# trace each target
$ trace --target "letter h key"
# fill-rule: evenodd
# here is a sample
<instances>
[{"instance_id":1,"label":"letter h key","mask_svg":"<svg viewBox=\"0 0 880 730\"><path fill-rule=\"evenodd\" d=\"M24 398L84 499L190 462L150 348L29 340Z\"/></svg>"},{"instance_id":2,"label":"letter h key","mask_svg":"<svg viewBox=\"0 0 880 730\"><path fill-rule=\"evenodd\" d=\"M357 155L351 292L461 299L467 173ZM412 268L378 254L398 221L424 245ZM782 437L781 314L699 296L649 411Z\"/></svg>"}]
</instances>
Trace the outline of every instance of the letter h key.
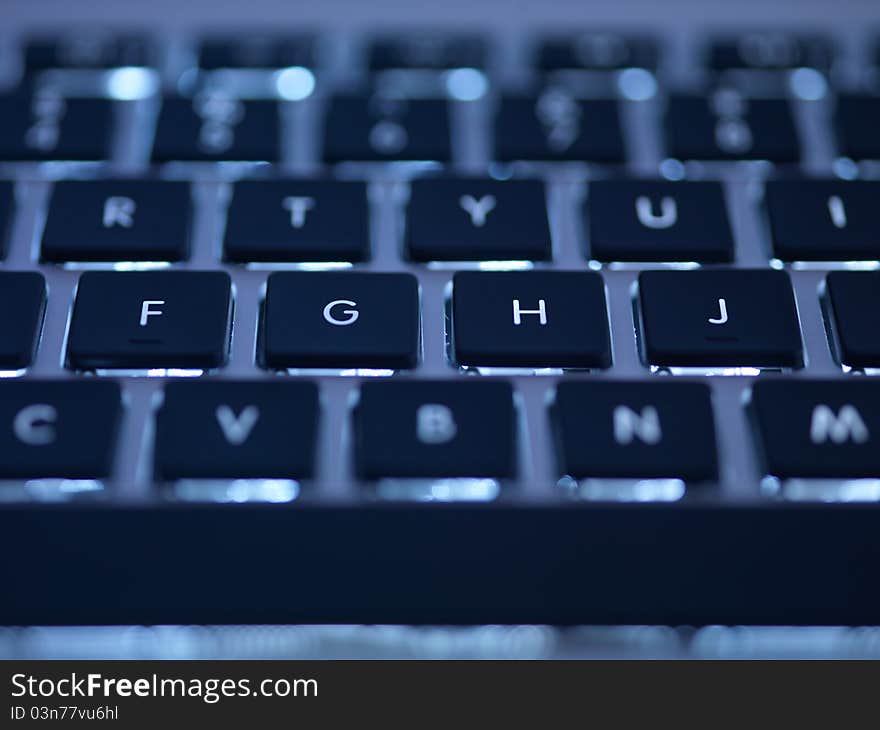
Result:
<instances>
[{"instance_id":1,"label":"letter h key","mask_svg":"<svg viewBox=\"0 0 880 730\"><path fill-rule=\"evenodd\" d=\"M530 271L526 272L457 272L453 279L452 318L452 343L456 362L462 367L603 368L610 364L611 356L604 288L601 278L595 272Z\"/></svg>"}]
</instances>

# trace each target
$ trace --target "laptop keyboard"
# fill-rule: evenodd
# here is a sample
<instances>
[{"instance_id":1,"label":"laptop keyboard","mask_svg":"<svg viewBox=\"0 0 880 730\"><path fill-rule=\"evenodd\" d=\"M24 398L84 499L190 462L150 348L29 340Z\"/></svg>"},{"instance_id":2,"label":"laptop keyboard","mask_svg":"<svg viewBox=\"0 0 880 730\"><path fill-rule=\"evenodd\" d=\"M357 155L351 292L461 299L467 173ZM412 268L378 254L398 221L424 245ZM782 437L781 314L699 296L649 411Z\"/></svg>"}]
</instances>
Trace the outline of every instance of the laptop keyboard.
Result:
<instances>
[{"instance_id":1,"label":"laptop keyboard","mask_svg":"<svg viewBox=\"0 0 880 730\"><path fill-rule=\"evenodd\" d=\"M227 501L230 484L254 483L248 500L402 499L681 500L727 504L802 497L825 500L877 499L880 467L874 372L880 368L876 329L880 224L871 207L880 194L880 74L869 42L856 69L842 64L838 38L771 31L707 38L677 67L660 37L610 32L543 35L505 47L479 34L426 35L416 30L355 39L354 45L323 35L190 38L171 51L146 35L109 33L21 39L19 79L0 94L0 220L5 256L0 268L0 303L11 316L0 323L4 423L0 499L27 500L62 497L79 500L187 500L187 485L206 480L196 499ZM295 489L264 492L255 485L280 481Z\"/></svg>"},{"instance_id":2,"label":"laptop keyboard","mask_svg":"<svg viewBox=\"0 0 880 730\"><path fill-rule=\"evenodd\" d=\"M236 623L877 624L877 512L880 499L880 338L880 220L871 209L880 189L880 26L700 31L685 23L675 36L658 28L537 29L517 34L478 28L428 32L424 28L158 33L128 29L4 35L0 64L0 480L0 553L18 556L0 569L14 599L0 604L2 624Z\"/></svg>"}]
</instances>

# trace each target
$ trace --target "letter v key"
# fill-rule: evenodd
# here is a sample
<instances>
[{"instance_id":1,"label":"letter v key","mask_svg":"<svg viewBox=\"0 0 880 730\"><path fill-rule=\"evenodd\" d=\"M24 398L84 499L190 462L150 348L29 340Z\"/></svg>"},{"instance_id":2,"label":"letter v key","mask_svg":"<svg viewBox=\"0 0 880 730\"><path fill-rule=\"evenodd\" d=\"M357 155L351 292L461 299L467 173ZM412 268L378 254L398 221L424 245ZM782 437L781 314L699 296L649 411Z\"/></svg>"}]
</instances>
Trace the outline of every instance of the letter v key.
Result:
<instances>
[{"instance_id":1,"label":"letter v key","mask_svg":"<svg viewBox=\"0 0 880 730\"><path fill-rule=\"evenodd\" d=\"M217 420L226 439L232 445L241 445L247 440L259 417L259 410L256 406L250 405L244 408L238 417L228 405L219 405L215 411Z\"/></svg>"}]
</instances>

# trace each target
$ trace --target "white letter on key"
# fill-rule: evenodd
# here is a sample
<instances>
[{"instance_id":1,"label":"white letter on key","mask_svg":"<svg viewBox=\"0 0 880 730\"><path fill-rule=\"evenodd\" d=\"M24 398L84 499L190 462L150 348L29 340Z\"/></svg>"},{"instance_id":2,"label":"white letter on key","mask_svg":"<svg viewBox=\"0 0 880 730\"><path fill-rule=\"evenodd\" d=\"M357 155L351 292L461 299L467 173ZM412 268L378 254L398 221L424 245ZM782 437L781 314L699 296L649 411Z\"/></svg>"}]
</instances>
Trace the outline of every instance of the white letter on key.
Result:
<instances>
[{"instance_id":1,"label":"white letter on key","mask_svg":"<svg viewBox=\"0 0 880 730\"><path fill-rule=\"evenodd\" d=\"M720 316L716 318L708 318L709 323L717 325L725 324L728 320L728 314L727 310L726 301L723 297L718 300Z\"/></svg>"},{"instance_id":2,"label":"white letter on key","mask_svg":"<svg viewBox=\"0 0 880 730\"><path fill-rule=\"evenodd\" d=\"M241 445L246 441L259 417L259 411L256 406L250 405L244 408L240 415L236 416L233 410L227 405L221 405L216 408L215 414L222 431L228 442L233 445Z\"/></svg>"},{"instance_id":3,"label":"white letter on key","mask_svg":"<svg viewBox=\"0 0 880 730\"><path fill-rule=\"evenodd\" d=\"M340 326L352 325L359 318L359 312L355 309L349 309L343 310L342 314L346 315L347 319L339 319L335 317L332 311L335 306L342 305L353 307L357 307L356 302L349 300L334 300L327 304L323 310L323 317L329 324Z\"/></svg>"},{"instance_id":4,"label":"white letter on key","mask_svg":"<svg viewBox=\"0 0 880 730\"><path fill-rule=\"evenodd\" d=\"M442 444L450 441L455 437L457 430L452 411L447 406L440 404L424 404L418 408L416 415L417 437L424 444Z\"/></svg>"},{"instance_id":5,"label":"white letter on key","mask_svg":"<svg viewBox=\"0 0 880 730\"><path fill-rule=\"evenodd\" d=\"M488 214L496 207L496 198L492 195L486 195L478 199L470 195L460 196L459 203L462 208L469 216L474 227L481 227L485 225Z\"/></svg>"},{"instance_id":6,"label":"white letter on key","mask_svg":"<svg viewBox=\"0 0 880 730\"><path fill-rule=\"evenodd\" d=\"M302 197L298 196L288 196L283 199L282 206L290 212L290 222L291 226L298 229L304 227L307 212L315 208L316 203L314 198L306 196Z\"/></svg>"},{"instance_id":7,"label":"white letter on key","mask_svg":"<svg viewBox=\"0 0 880 730\"><path fill-rule=\"evenodd\" d=\"M13 431L18 440L28 445L37 446L52 444L56 436L53 424L57 419L58 415L57 411L53 406L45 404L36 404L25 407L16 414L13 423Z\"/></svg>"},{"instance_id":8,"label":"white letter on key","mask_svg":"<svg viewBox=\"0 0 880 730\"><path fill-rule=\"evenodd\" d=\"M140 326L145 327L148 323L149 316L159 316L163 314L163 310L157 310L149 308L153 305L164 305L165 301L163 300L143 300L140 319Z\"/></svg>"},{"instance_id":9,"label":"white letter on key","mask_svg":"<svg viewBox=\"0 0 880 730\"><path fill-rule=\"evenodd\" d=\"M673 226L677 221L677 206L674 198L668 197L662 197L660 206L661 210L660 215L655 215L653 209L650 199L644 196L639 196L636 200L636 210L639 221L646 227L653 229L664 229Z\"/></svg>"},{"instance_id":10,"label":"white letter on key","mask_svg":"<svg viewBox=\"0 0 880 730\"><path fill-rule=\"evenodd\" d=\"M118 196L114 196L106 199L103 210L102 223L105 228L110 228L116 225L127 228L131 228L134 222L133 218L136 208L136 202L130 198Z\"/></svg>"},{"instance_id":11,"label":"white letter on key","mask_svg":"<svg viewBox=\"0 0 880 730\"><path fill-rule=\"evenodd\" d=\"M522 325L522 315L527 314L538 314L540 325L546 325L548 320L546 310L545 300L540 299L538 303L538 309L534 310L521 310L519 299L513 299L513 321L515 325Z\"/></svg>"},{"instance_id":12,"label":"white letter on key","mask_svg":"<svg viewBox=\"0 0 880 730\"><path fill-rule=\"evenodd\" d=\"M835 195L830 197L827 204L832 223L838 228L844 228L847 224L847 216L844 204L840 197Z\"/></svg>"}]
</instances>

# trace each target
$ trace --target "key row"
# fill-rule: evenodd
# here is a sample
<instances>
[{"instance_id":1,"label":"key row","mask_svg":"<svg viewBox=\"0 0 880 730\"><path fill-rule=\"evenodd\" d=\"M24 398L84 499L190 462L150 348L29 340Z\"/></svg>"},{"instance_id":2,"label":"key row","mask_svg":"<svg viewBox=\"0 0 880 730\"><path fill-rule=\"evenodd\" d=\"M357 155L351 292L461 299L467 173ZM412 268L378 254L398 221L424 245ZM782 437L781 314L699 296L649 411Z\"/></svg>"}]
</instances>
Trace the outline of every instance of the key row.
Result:
<instances>
[{"instance_id":1,"label":"key row","mask_svg":"<svg viewBox=\"0 0 880 730\"><path fill-rule=\"evenodd\" d=\"M512 480L518 476L518 417L512 385L496 379L445 381L394 379L360 383L351 415L354 471L360 479L482 478ZM155 418L154 481L167 482L183 479L312 479L315 474L315 450L320 412L318 386L308 381L232 381L207 379L166 383ZM718 480L716 433L710 388L701 382L570 381L558 384L549 409L557 456L557 476L581 479L680 479L693 484ZM837 381L762 379L751 386L749 411L765 473L780 478L879 478L880 470L880 382L861 380ZM111 477L123 408L119 384L113 381L20 381L0 381L0 479L99 479Z\"/></svg>"},{"instance_id":2,"label":"key row","mask_svg":"<svg viewBox=\"0 0 880 730\"><path fill-rule=\"evenodd\" d=\"M747 69L770 70L806 67L826 70L832 65L836 49L833 41L824 35L767 30L744 33L715 35L704 44L703 63L712 70ZM545 71L565 69L609 70L636 67L652 69L657 67L660 55L659 42L650 35L609 30L558 33L537 38L531 46L530 65ZM45 35L29 38L23 44L23 62L26 69L32 71L56 68L104 68L157 65L158 49L150 36L131 34L91 33ZM480 33L449 33L412 29L404 32L388 33L367 39L367 65L371 70L402 69L448 69L464 67L485 68L490 50L490 41ZM291 33L263 30L241 35L213 35L197 40L196 62L199 68L207 70L230 68L280 68L292 66L315 66L318 61L318 39L316 35L301 32ZM879 38L874 45L873 64L880 66L880 42Z\"/></svg>"},{"instance_id":3,"label":"key row","mask_svg":"<svg viewBox=\"0 0 880 730\"><path fill-rule=\"evenodd\" d=\"M800 368L805 360L795 299L788 273L780 270L647 271L639 274L634 323L643 362L655 368ZM77 370L216 369L226 364L230 343L233 303L230 277L224 272L165 271L109 272L84 272L77 288L67 339L66 365ZM417 277L405 273L277 272L269 275L259 325L256 362L271 370L326 369L375 369L393 371L417 367L420 353L420 295ZM567 271L459 272L452 279L448 358L461 368L519 368L604 369L613 364L604 285L599 273ZM880 339L876 338L875 312L880 310L880 272L841 271L828 274L823 299L830 325L829 340L841 364L849 368L880 368ZM0 311L17 313L0 321L0 368L21 370L32 362L46 300L46 285L40 273L3 271L0 275ZM440 328L440 321L425 325Z\"/></svg>"},{"instance_id":4,"label":"key row","mask_svg":"<svg viewBox=\"0 0 880 730\"><path fill-rule=\"evenodd\" d=\"M664 104L665 156L685 160L768 160L780 163L798 163L802 146L789 100L782 98L749 98L729 88L713 94L671 94ZM503 95L494 107L492 160L577 161L618 164L627 160L619 100L608 98L578 98L557 88L540 95ZM329 98L321 134L320 156L325 162L433 160L447 163L452 160L451 123L452 102L439 98L386 98L360 94L343 94ZM192 98L166 97L162 101L151 154L153 162L190 161L280 161L282 150L282 107L289 104L269 99L241 99L218 90ZM50 90L23 90L0 96L0 115L4 120L4 134L0 140L0 161L103 160L111 158L119 106L130 102L84 97L63 97ZM880 159L876 130L880 116L880 95L841 94L836 101L835 127L839 154L855 159Z\"/></svg>"},{"instance_id":5,"label":"key row","mask_svg":"<svg viewBox=\"0 0 880 730\"><path fill-rule=\"evenodd\" d=\"M602 262L682 262L721 263L734 261L735 247L722 183L711 181L608 180L590 182L580 215L587 259ZM40 260L47 262L177 262L188 258L193 218L190 185L179 181L118 179L110 181L66 181L55 183L40 246ZM474 178L416 180L410 184L404 227L403 256L410 261L548 261L554 257L544 184L536 180L497 180ZM234 183L222 239L223 260L236 263L301 262L360 262L370 259L368 184L350 181L256 180ZM785 261L867 261L880 259L880 220L873 210L880 195L880 181L810 180L767 181L764 198L770 245L766 256ZM0 251L13 214L13 183L0 182Z\"/></svg>"}]
</instances>

